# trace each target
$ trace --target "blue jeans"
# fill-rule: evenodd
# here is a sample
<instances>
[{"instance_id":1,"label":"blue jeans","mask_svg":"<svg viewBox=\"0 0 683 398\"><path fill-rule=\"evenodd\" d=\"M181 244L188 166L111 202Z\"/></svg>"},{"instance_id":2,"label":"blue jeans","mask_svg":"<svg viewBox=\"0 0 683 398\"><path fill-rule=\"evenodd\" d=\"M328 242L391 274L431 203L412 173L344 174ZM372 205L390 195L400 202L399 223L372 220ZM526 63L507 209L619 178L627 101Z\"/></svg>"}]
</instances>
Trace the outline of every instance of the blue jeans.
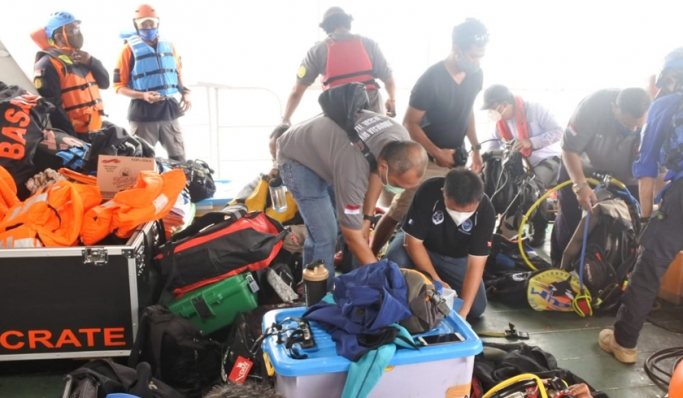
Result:
<instances>
[{"instance_id":1,"label":"blue jeans","mask_svg":"<svg viewBox=\"0 0 683 398\"><path fill-rule=\"evenodd\" d=\"M297 203L299 210L307 229L308 235L304 243L303 260L304 266L316 260L323 260L325 267L329 273L328 284L328 292L332 289L334 276L335 278L334 259L338 227L329 183L305 166L294 160L289 160L280 165L280 173L284 183Z\"/></svg>"},{"instance_id":2,"label":"blue jeans","mask_svg":"<svg viewBox=\"0 0 683 398\"><path fill-rule=\"evenodd\" d=\"M453 258L440 255L431 251L427 250L430 259L439 277L456 291L459 297L461 295L464 281L467 269L467 257L459 258ZM404 239L404 234L401 230L396 236L389 246L386 257L391 261L395 262L402 268L407 268L416 269L415 265L405 249L403 245ZM482 281L472 306L468 315L469 319L479 318L484 312L487 305L486 293L483 281Z\"/></svg>"}]
</instances>

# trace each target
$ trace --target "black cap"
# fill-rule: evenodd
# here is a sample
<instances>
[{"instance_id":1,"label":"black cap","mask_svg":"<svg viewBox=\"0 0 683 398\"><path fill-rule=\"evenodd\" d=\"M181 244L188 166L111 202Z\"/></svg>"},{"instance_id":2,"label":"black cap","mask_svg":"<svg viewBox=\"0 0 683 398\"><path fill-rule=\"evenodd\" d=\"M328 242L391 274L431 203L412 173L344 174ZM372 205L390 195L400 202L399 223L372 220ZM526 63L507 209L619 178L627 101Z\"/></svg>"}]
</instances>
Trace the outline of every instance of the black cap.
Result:
<instances>
[{"instance_id":1,"label":"black cap","mask_svg":"<svg viewBox=\"0 0 683 398\"><path fill-rule=\"evenodd\" d=\"M484 110L492 109L495 105L505 101L509 102L512 98L512 94L509 89L505 86L498 84L491 86L485 90L484 95L484 103L482 107L483 111Z\"/></svg>"}]
</instances>

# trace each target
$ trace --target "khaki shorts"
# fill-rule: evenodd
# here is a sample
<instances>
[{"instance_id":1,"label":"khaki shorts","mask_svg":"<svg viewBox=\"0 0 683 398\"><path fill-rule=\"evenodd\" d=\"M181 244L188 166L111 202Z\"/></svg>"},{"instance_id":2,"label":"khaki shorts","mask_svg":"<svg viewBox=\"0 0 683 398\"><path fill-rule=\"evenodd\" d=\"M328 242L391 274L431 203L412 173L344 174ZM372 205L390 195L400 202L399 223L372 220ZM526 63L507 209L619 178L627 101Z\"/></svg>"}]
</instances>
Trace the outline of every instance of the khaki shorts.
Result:
<instances>
[{"instance_id":1,"label":"khaki shorts","mask_svg":"<svg viewBox=\"0 0 683 398\"><path fill-rule=\"evenodd\" d=\"M415 188L407 190L395 197L387 213L394 221L400 221L407 213L414 196L419 186ZM428 179L436 177L443 177L451 170L450 168L438 166L435 162L429 161L425 172L420 183L421 183Z\"/></svg>"}]
</instances>

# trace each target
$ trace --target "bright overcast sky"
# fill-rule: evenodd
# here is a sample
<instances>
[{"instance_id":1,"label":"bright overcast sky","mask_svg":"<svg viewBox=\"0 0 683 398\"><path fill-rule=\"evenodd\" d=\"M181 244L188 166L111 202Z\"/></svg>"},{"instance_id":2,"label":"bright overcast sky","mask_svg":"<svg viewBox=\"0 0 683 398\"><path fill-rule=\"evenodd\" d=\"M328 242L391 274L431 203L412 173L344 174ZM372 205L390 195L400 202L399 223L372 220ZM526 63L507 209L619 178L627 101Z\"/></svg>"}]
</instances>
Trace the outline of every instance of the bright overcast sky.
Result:
<instances>
[{"instance_id":1,"label":"bright overcast sky","mask_svg":"<svg viewBox=\"0 0 683 398\"><path fill-rule=\"evenodd\" d=\"M400 119L407 103L410 88L428 66L446 57L450 49L450 34L453 26L468 17L479 18L490 30L490 43L483 63L485 84L503 83L520 93L548 103L565 120L581 98L594 90L607 87L644 86L649 75L657 73L665 54L677 46L683 46L683 1L546 0L512 1L453 0L385 1L352 0L335 2L319 0L183 1L168 0L152 3L161 19L160 32L175 43L182 56L186 83L208 82L243 87L260 87L272 90L284 105L300 62L310 46L325 36L317 25L328 6L339 5L354 16L353 31L370 37L377 41L392 66L400 89L398 103ZM139 1L32 0L27 7L17 5L0 26L0 38L23 69L30 75L36 48L29 36L30 31L44 24L50 12L60 10L72 12L81 20L85 39L84 49L101 60L112 70L122 45L118 32L129 25ZM222 101L219 112L224 124L244 126L272 126L279 121L279 108L273 96L265 92L241 94ZM114 121L125 126L127 98L105 93L105 105ZM293 120L303 120L319 112L316 101L318 90L307 94ZM204 94L185 123L203 123L207 116ZM270 129L265 127L254 133L254 139L262 146ZM190 147L188 155L203 156L203 150ZM259 148L260 155L245 155L264 158L268 156Z\"/></svg>"}]
</instances>

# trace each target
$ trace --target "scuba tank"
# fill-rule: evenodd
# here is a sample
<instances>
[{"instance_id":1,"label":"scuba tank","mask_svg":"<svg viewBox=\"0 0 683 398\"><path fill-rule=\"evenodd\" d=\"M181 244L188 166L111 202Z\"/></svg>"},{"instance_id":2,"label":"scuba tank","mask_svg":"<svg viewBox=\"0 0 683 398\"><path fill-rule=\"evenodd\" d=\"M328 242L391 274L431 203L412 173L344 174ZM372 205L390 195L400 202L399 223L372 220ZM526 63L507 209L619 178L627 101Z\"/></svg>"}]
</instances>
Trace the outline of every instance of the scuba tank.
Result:
<instances>
[{"instance_id":1,"label":"scuba tank","mask_svg":"<svg viewBox=\"0 0 683 398\"><path fill-rule=\"evenodd\" d=\"M329 277L329 273L325 267L323 260L318 260L307 265L303 271L304 287L304 295L306 306L309 307L320 302L327 293L327 282Z\"/></svg>"}]
</instances>

